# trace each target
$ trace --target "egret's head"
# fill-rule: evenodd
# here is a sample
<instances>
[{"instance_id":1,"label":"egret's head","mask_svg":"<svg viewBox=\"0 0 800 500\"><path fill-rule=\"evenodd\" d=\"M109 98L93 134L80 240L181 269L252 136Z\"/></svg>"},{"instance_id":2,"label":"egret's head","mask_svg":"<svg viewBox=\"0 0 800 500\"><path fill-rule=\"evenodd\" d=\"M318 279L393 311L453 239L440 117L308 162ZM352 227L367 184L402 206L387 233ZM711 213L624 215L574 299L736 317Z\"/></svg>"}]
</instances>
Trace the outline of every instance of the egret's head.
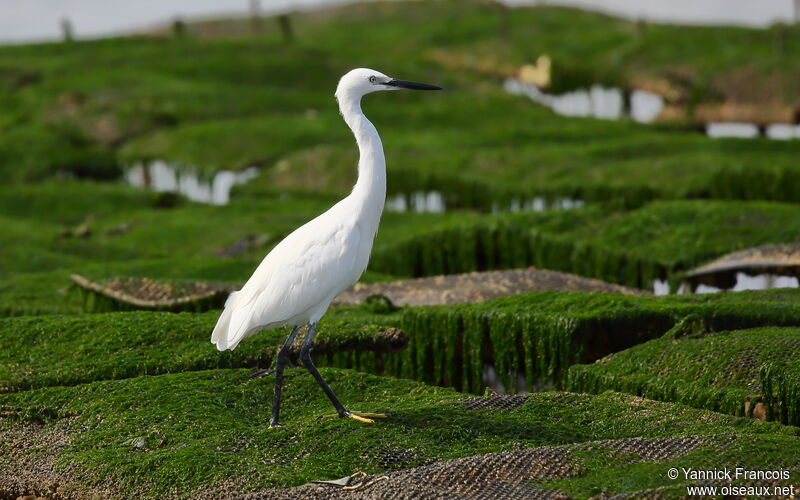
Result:
<instances>
[{"instance_id":1,"label":"egret's head","mask_svg":"<svg viewBox=\"0 0 800 500\"><path fill-rule=\"evenodd\" d=\"M412 89L417 90L441 90L441 87L426 84L394 79L378 71L365 68L358 68L350 71L341 78L337 87L335 95L340 101L344 98L359 98L364 95L374 92L384 90Z\"/></svg>"}]
</instances>

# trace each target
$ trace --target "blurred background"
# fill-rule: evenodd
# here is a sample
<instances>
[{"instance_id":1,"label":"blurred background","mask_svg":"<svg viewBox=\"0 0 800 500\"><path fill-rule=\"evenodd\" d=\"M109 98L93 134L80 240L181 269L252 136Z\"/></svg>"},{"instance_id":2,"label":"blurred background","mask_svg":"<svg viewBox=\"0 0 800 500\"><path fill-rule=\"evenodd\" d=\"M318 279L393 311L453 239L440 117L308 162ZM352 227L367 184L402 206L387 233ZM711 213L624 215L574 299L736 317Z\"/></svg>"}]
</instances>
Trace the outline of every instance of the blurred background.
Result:
<instances>
[{"instance_id":1,"label":"blurred background","mask_svg":"<svg viewBox=\"0 0 800 500\"><path fill-rule=\"evenodd\" d=\"M48 0L31 0L23 3L5 0L0 5L0 42L25 42L57 39L63 35L63 21L69 21L76 29L74 36L85 38L125 34L138 29L144 29L174 18L195 19L204 17L233 16L251 13L254 9L268 15L349 3L344 0L245 0L238 1L222 0L194 0L141 1L134 4L122 2L104 2L96 0L67 0L59 2ZM570 6L599 11L629 19L641 19L656 22L672 22L692 24L729 24L757 27L764 27L777 22L791 22L797 17L797 3L793 0L772 0L756 3L739 0L710 0L699 2L680 0L668 3L652 1L617 0L507 0L501 3L509 6L552 5Z\"/></svg>"},{"instance_id":2,"label":"blurred background","mask_svg":"<svg viewBox=\"0 0 800 500\"><path fill-rule=\"evenodd\" d=\"M383 136L389 171L387 209L365 282L483 270L538 267L569 272L659 294L798 286L798 204L800 200L800 45L798 0L738 1L413 1L348 3L337 1L156 1L134 2L0 0L0 219L0 308L6 316L34 312L73 312L100 307L75 290L71 280L98 291L122 278L152 279L162 283L241 283L275 242L346 194L355 180L357 155L351 135L338 115L333 91L340 75L356 66L372 67L395 77L443 85L448 91L434 96L404 93L365 98L365 110Z\"/></svg>"}]
</instances>

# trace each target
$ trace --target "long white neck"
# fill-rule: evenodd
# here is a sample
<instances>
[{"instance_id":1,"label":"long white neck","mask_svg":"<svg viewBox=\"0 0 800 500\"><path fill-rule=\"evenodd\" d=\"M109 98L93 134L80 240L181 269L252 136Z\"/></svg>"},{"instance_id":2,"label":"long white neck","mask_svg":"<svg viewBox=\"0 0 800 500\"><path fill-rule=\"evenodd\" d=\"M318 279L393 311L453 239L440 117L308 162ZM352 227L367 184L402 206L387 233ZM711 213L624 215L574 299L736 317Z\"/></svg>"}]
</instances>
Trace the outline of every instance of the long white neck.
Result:
<instances>
[{"instance_id":1,"label":"long white neck","mask_svg":"<svg viewBox=\"0 0 800 500\"><path fill-rule=\"evenodd\" d=\"M384 205L386 193L386 168L383 147L378 133L373 124L369 121L361 110L360 97L342 96L339 100L340 111L345 121L353 132L360 152L358 167L358 179L351 193L348 198L352 199L360 212L358 216L371 225L375 224L373 230L376 231Z\"/></svg>"}]
</instances>

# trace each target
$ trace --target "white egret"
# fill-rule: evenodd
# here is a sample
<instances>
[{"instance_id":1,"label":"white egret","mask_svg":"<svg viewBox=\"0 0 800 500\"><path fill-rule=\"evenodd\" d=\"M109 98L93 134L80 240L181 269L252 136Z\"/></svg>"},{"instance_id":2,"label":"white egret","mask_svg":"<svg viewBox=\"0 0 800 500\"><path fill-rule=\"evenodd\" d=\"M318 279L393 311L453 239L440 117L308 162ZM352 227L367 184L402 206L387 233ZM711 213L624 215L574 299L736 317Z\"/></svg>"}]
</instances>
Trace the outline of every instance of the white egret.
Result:
<instances>
[{"instance_id":1,"label":"white egret","mask_svg":"<svg viewBox=\"0 0 800 500\"><path fill-rule=\"evenodd\" d=\"M347 411L311 361L310 350L317 323L338 294L356 282L366 268L385 202L386 186L386 170L384 152L378 132L361 110L361 97L372 92L397 89L442 90L436 86L394 79L371 69L360 68L350 71L340 79L335 94L343 118L354 134L360 154L358 165L358 179L351 193L324 213L297 229L283 240L267 255L241 290L230 295L212 334L211 341L221 351L234 348L245 338L261 330L289 326L294 327L277 355L274 394L270 428L278 425L283 372L289 360L289 349L302 325L309 324L299 357L333 404L339 417L348 417L371 423L370 418L386 418L384 414L370 414Z\"/></svg>"}]
</instances>

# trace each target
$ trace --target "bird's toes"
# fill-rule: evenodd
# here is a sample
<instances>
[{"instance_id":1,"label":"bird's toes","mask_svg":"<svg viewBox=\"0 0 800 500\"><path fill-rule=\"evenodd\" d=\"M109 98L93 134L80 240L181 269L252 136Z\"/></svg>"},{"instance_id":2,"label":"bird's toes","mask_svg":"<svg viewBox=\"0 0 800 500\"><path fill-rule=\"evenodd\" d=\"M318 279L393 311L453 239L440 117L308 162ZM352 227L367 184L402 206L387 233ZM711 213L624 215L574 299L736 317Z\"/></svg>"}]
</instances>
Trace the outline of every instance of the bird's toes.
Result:
<instances>
[{"instance_id":1,"label":"bird's toes","mask_svg":"<svg viewBox=\"0 0 800 500\"><path fill-rule=\"evenodd\" d=\"M334 414L324 415L320 418L351 418L359 421L365 423L375 423L372 419L376 418L383 419L391 417L389 414L379 413L372 413L349 411L344 412L346 413L340 414L338 413Z\"/></svg>"},{"instance_id":2,"label":"bird's toes","mask_svg":"<svg viewBox=\"0 0 800 500\"><path fill-rule=\"evenodd\" d=\"M370 418L385 419L390 418L390 415L385 413L375 413L361 412L357 412L351 411L351 414L353 414L361 417Z\"/></svg>"},{"instance_id":3,"label":"bird's toes","mask_svg":"<svg viewBox=\"0 0 800 500\"><path fill-rule=\"evenodd\" d=\"M357 420L364 423L375 423L372 419L364 417L359 414L352 412L347 413L347 417Z\"/></svg>"},{"instance_id":4,"label":"bird's toes","mask_svg":"<svg viewBox=\"0 0 800 500\"><path fill-rule=\"evenodd\" d=\"M360 421L364 423L373 423L373 420L362 416L353 412L347 411L342 414L337 413L333 414L323 415L320 417L324 419L331 418L351 418Z\"/></svg>"}]
</instances>

